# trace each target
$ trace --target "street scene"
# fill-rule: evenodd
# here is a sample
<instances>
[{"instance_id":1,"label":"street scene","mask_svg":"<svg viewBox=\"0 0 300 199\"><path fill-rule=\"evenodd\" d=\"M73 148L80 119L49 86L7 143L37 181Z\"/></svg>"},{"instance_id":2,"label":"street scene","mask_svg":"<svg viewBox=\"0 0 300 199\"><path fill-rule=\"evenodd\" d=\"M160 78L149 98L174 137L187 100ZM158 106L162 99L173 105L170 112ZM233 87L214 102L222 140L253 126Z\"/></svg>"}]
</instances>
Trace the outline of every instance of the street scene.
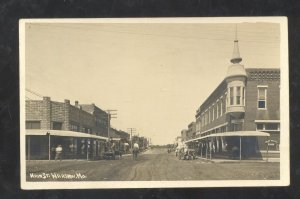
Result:
<instances>
[{"instance_id":1,"label":"street scene","mask_svg":"<svg viewBox=\"0 0 300 199\"><path fill-rule=\"evenodd\" d=\"M137 159L134 161L131 155L124 156L120 159L116 160L84 161L80 160L48 161L31 161L27 162L27 170L26 177L28 181L169 181L192 180L279 180L279 162L254 161L242 162L237 161L233 162L214 162L199 158L191 161L185 160L180 160L175 156L175 152L168 153L166 148L153 148L139 154Z\"/></svg>"},{"instance_id":2,"label":"street scene","mask_svg":"<svg viewBox=\"0 0 300 199\"><path fill-rule=\"evenodd\" d=\"M179 187L187 186L184 182L194 183L192 187L202 186L196 182L219 180L222 187L222 181L241 180L235 185L243 186L243 181L248 185L256 186L255 180L263 183L280 184L287 179L288 165L281 164L288 161L288 115L281 105L285 100L281 95L288 90L287 71L288 66L283 64L281 47L285 20L277 18L269 21L248 21L234 20L230 22L202 21L198 19L191 23L186 19L151 20L147 19L102 20L90 22L86 19L79 23L75 19L62 22L42 20L24 20L21 24L23 47L20 52L22 57L27 57L21 63L21 127L21 176L23 184L34 182L78 182L97 181L108 184L108 188L115 188L110 182L118 181L125 182L176 181ZM137 183L132 187L148 186ZM224 187L232 185L224 183Z\"/></svg>"}]
</instances>

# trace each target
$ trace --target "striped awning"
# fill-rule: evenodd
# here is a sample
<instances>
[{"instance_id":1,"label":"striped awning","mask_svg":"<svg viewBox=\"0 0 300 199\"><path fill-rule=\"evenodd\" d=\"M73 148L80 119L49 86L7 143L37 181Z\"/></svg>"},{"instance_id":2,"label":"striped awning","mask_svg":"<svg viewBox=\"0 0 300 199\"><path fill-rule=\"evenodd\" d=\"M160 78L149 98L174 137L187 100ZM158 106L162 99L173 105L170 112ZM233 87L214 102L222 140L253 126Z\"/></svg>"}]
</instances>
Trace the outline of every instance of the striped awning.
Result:
<instances>
[{"instance_id":1,"label":"striped awning","mask_svg":"<svg viewBox=\"0 0 300 199\"><path fill-rule=\"evenodd\" d=\"M187 143L200 140L207 138L216 137L253 137L265 137L270 136L270 134L265 132L257 131L231 131L233 132L228 132L216 133L201 137L189 140L184 143Z\"/></svg>"},{"instance_id":2,"label":"striped awning","mask_svg":"<svg viewBox=\"0 0 300 199\"><path fill-rule=\"evenodd\" d=\"M105 137L96 135L86 133L71 131L55 130L51 130L33 129L25 129L26 135L49 135L46 133L48 133L53 136L59 136L72 137L87 138L91 138L103 140L107 140L109 138Z\"/></svg>"}]
</instances>

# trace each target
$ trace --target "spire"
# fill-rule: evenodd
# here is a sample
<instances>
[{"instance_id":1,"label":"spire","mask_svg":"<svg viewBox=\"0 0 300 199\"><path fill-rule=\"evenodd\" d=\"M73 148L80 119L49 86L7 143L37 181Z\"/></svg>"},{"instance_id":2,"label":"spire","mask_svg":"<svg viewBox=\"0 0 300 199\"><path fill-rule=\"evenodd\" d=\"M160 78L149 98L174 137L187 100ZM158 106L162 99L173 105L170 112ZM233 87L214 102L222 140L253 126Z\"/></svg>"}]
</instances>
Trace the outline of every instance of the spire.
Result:
<instances>
[{"instance_id":1,"label":"spire","mask_svg":"<svg viewBox=\"0 0 300 199\"><path fill-rule=\"evenodd\" d=\"M238 43L237 34L237 26L236 24L235 35L234 46L233 53L231 61L233 64L238 63L239 63L243 60L242 59L240 56Z\"/></svg>"}]
</instances>

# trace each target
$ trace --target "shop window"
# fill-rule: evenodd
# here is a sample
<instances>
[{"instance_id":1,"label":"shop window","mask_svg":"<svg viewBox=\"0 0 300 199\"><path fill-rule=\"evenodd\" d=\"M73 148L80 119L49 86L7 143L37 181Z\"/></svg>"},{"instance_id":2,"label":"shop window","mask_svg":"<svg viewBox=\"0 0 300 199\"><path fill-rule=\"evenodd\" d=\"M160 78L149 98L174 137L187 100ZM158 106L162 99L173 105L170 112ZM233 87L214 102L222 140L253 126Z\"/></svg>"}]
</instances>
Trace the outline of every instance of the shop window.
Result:
<instances>
[{"instance_id":1,"label":"shop window","mask_svg":"<svg viewBox=\"0 0 300 199\"><path fill-rule=\"evenodd\" d=\"M258 87L258 109L266 109L266 105L267 101L266 102L267 96L267 87Z\"/></svg>"},{"instance_id":2,"label":"shop window","mask_svg":"<svg viewBox=\"0 0 300 199\"><path fill-rule=\"evenodd\" d=\"M41 122L39 121L26 121L26 129L41 129Z\"/></svg>"}]
</instances>

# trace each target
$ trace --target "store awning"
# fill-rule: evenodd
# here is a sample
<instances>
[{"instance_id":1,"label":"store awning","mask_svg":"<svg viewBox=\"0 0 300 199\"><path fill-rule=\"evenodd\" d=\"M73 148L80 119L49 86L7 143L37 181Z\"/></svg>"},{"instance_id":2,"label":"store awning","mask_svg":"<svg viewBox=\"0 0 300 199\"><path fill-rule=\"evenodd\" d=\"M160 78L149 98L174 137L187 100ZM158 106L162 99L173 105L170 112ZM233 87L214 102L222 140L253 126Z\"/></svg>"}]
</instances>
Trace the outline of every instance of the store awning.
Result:
<instances>
[{"instance_id":1,"label":"store awning","mask_svg":"<svg viewBox=\"0 0 300 199\"><path fill-rule=\"evenodd\" d=\"M47 135L47 133L50 133L50 135L55 136L75 137L86 138L91 138L103 140L107 140L109 138L105 137L96 135L85 133L72 131L54 130L50 130L32 129L25 129L26 135Z\"/></svg>"},{"instance_id":2,"label":"store awning","mask_svg":"<svg viewBox=\"0 0 300 199\"><path fill-rule=\"evenodd\" d=\"M235 137L233 136L242 137L253 137L251 136L258 137L260 136L265 137L270 136L270 134L265 132L257 131L231 131L233 132L228 132L216 133L201 137L189 140L184 143L194 142L192 141L198 141L206 138L217 137L230 137L228 136Z\"/></svg>"}]
</instances>

